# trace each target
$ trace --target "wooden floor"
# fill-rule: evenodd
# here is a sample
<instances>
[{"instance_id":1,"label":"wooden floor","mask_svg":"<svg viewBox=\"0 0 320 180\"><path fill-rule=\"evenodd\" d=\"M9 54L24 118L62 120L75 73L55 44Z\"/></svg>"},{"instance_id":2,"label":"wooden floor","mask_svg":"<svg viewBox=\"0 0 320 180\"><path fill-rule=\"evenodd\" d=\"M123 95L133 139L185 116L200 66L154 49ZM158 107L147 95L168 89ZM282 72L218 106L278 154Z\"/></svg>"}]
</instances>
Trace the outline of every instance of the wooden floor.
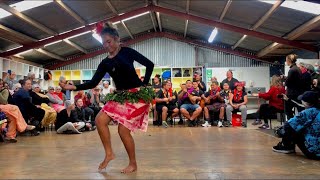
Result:
<instances>
[{"instance_id":1,"label":"wooden floor","mask_svg":"<svg viewBox=\"0 0 320 180\"><path fill-rule=\"evenodd\" d=\"M279 139L258 131L250 127L246 129L240 128L219 128L215 127L207 128L198 127L192 128L178 126L166 129L150 126L148 133L134 133L139 170L131 175L120 174L120 170L127 165L127 155L119 137L115 126L111 126L112 144L117 158L109 164L106 172L100 173L96 170L100 162L104 157L104 152L98 136L97 131L84 133L79 135L58 135L53 131L47 131L36 137L18 137L18 143L12 144L0 143L0 178L5 179L105 179L223 179L316 179L320 178L320 162L306 159L298 149L297 154L287 155L272 152L271 147L277 143Z\"/></svg>"}]
</instances>

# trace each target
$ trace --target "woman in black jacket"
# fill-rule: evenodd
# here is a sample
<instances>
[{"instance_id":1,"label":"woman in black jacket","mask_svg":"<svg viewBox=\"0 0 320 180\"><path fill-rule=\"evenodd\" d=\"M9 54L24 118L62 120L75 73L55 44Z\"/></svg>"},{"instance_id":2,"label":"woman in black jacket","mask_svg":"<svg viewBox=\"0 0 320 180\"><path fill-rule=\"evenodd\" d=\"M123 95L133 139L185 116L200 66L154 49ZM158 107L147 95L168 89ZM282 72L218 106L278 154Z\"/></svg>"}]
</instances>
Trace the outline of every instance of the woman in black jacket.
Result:
<instances>
[{"instance_id":1,"label":"woman in black jacket","mask_svg":"<svg viewBox=\"0 0 320 180\"><path fill-rule=\"evenodd\" d=\"M74 111L75 107L73 103L69 100L67 100L66 99L65 104L66 109L61 110L58 114L57 116L57 120L55 124L55 128L58 134L71 132L72 133L80 134L82 132L78 131L83 128L85 125L85 123L83 122L79 122L77 117L77 113Z\"/></svg>"},{"instance_id":2,"label":"woman in black jacket","mask_svg":"<svg viewBox=\"0 0 320 180\"><path fill-rule=\"evenodd\" d=\"M301 70L297 67L296 63L297 59L297 55L293 54L291 54L286 57L286 64L291 67L290 68L288 75L285 82L285 86L287 87L286 92L286 96L287 94L288 98L299 102L297 98L298 98L299 94L300 96L303 92L303 88L302 83L303 85L302 78L302 74ZM294 117L294 114L293 107L295 107L297 108L299 112L303 110L304 109L300 107L291 101L285 101L285 115L286 113L288 119L290 119Z\"/></svg>"}]
</instances>

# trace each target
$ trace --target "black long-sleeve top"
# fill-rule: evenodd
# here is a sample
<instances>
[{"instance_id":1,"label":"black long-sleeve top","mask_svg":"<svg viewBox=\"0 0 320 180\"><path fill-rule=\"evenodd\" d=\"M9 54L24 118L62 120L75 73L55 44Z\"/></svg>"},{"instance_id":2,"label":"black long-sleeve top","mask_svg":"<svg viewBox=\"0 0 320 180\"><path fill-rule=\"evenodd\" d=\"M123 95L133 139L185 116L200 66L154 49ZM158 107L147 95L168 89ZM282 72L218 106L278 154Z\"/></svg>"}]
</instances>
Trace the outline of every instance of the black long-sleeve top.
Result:
<instances>
[{"instance_id":1,"label":"black long-sleeve top","mask_svg":"<svg viewBox=\"0 0 320 180\"><path fill-rule=\"evenodd\" d=\"M297 96L303 93L302 83L303 85L302 79L302 75L301 70L295 65L297 64L294 64L290 66L290 71L289 69L288 75L286 79L285 84L287 88L287 95L290 96Z\"/></svg>"},{"instance_id":2,"label":"black long-sleeve top","mask_svg":"<svg viewBox=\"0 0 320 180\"><path fill-rule=\"evenodd\" d=\"M87 121L85 118L85 110L83 108L75 107L75 110L74 110L76 113L77 117L77 121L82 122L80 121L85 122Z\"/></svg>"},{"instance_id":3,"label":"black long-sleeve top","mask_svg":"<svg viewBox=\"0 0 320 180\"><path fill-rule=\"evenodd\" d=\"M78 122L79 122L78 120L76 111L74 110L71 111L70 116L68 116L67 109L64 109L57 114L57 119L55 123L55 130L58 130L60 127L69 122L73 123Z\"/></svg>"},{"instance_id":4,"label":"black long-sleeve top","mask_svg":"<svg viewBox=\"0 0 320 180\"><path fill-rule=\"evenodd\" d=\"M45 98L41 97L34 92L32 91L30 91L30 95L32 99L32 103L35 105L41 105L43 103L49 104L50 102L49 98Z\"/></svg>"},{"instance_id":5,"label":"black long-sleeve top","mask_svg":"<svg viewBox=\"0 0 320 180\"><path fill-rule=\"evenodd\" d=\"M112 58L105 58L99 65L96 72L91 80L83 84L76 85L76 90L82 90L91 89L97 86L106 73L108 72L114 81L117 90L126 90L142 86L143 85L147 85L150 79L153 70L154 64L148 59L136 51L130 48L126 47L122 47L116 56ZM139 78L137 74L133 64L135 60L146 67L146 71L143 83Z\"/></svg>"}]
</instances>

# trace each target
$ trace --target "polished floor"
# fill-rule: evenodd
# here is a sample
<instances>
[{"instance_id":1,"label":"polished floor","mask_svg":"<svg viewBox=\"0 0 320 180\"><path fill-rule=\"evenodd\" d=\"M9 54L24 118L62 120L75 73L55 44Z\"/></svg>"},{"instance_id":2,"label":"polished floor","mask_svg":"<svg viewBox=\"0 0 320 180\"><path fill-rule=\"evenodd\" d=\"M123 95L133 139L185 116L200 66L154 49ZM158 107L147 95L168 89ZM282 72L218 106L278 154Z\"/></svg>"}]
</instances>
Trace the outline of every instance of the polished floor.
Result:
<instances>
[{"instance_id":1,"label":"polished floor","mask_svg":"<svg viewBox=\"0 0 320 180\"><path fill-rule=\"evenodd\" d=\"M306 159L299 150L294 154L289 155L274 153L270 148L280 140L272 136L256 130L252 127L244 128L220 128L214 127L208 128L196 127L192 128L175 126L167 129L150 126L147 133L134 133L138 163L138 171L128 175L119 173L121 169L127 165L127 155L118 135L116 126L111 126L112 142L116 157L109 165L105 172L100 173L96 170L100 162L104 157L104 152L98 136L97 131L74 135L58 135L53 131L47 131L36 137L18 137L18 143L14 144L0 143L0 178L5 179L126 179L320 179L320 162Z\"/></svg>"}]
</instances>

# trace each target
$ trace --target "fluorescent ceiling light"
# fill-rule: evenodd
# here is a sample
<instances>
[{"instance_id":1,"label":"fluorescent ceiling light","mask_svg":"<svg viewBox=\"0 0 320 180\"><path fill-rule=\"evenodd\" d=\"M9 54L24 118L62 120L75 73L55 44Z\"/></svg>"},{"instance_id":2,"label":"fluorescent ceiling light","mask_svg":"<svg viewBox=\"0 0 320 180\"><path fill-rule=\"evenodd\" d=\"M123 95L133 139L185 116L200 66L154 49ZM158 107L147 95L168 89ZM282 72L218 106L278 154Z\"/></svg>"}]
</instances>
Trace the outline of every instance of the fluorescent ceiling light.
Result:
<instances>
[{"instance_id":1,"label":"fluorescent ceiling light","mask_svg":"<svg viewBox=\"0 0 320 180\"><path fill-rule=\"evenodd\" d=\"M20 48L20 47L24 47L21 45L7 50L5 51L9 51Z\"/></svg>"},{"instance_id":2,"label":"fluorescent ceiling light","mask_svg":"<svg viewBox=\"0 0 320 180\"><path fill-rule=\"evenodd\" d=\"M318 15L320 14L320 4L306 1L298 0L285 0L281 5L281 7L284 7L308 13ZM261 0L259 1L271 4L273 4L277 1L270 0L270 1L265 0Z\"/></svg>"},{"instance_id":3,"label":"fluorescent ceiling light","mask_svg":"<svg viewBox=\"0 0 320 180\"><path fill-rule=\"evenodd\" d=\"M33 51L33 49L29 49L31 50L24 51L17 54L18 55L19 55Z\"/></svg>"},{"instance_id":4,"label":"fluorescent ceiling light","mask_svg":"<svg viewBox=\"0 0 320 180\"><path fill-rule=\"evenodd\" d=\"M218 29L216 28L214 28L213 31L212 31L210 36L208 40L209 43L212 43L218 33Z\"/></svg>"},{"instance_id":5,"label":"fluorescent ceiling light","mask_svg":"<svg viewBox=\"0 0 320 180\"><path fill-rule=\"evenodd\" d=\"M102 44L103 44L101 36L97 35L99 34L93 33L92 36L98 41Z\"/></svg>"},{"instance_id":6,"label":"fluorescent ceiling light","mask_svg":"<svg viewBox=\"0 0 320 180\"><path fill-rule=\"evenodd\" d=\"M55 44L62 42L62 40L57 40L59 41L56 41L49 43L43 46L45 47Z\"/></svg>"},{"instance_id":7,"label":"fluorescent ceiling light","mask_svg":"<svg viewBox=\"0 0 320 180\"><path fill-rule=\"evenodd\" d=\"M83 26L70 30L60 33L59 34L59 35L67 33L81 28L84 28L86 26Z\"/></svg>"},{"instance_id":8,"label":"fluorescent ceiling light","mask_svg":"<svg viewBox=\"0 0 320 180\"><path fill-rule=\"evenodd\" d=\"M45 5L46 4L53 2L53 0L26 0L16 3L9 5L14 8L20 12L28 10L34 8Z\"/></svg>"},{"instance_id":9,"label":"fluorescent ceiling light","mask_svg":"<svg viewBox=\"0 0 320 180\"><path fill-rule=\"evenodd\" d=\"M86 31L82 33L76 35L66 38L67 39L71 39L85 34L92 32L91 30L87 31Z\"/></svg>"},{"instance_id":10,"label":"fluorescent ceiling light","mask_svg":"<svg viewBox=\"0 0 320 180\"><path fill-rule=\"evenodd\" d=\"M0 8L0 19L11 15L12 14L8 12L3 9Z\"/></svg>"},{"instance_id":11,"label":"fluorescent ceiling light","mask_svg":"<svg viewBox=\"0 0 320 180\"><path fill-rule=\"evenodd\" d=\"M149 14L149 11L133 16L127 18L122 20L122 21L126 21L139 17L144 15Z\"/></svg>"}]
</instances>

